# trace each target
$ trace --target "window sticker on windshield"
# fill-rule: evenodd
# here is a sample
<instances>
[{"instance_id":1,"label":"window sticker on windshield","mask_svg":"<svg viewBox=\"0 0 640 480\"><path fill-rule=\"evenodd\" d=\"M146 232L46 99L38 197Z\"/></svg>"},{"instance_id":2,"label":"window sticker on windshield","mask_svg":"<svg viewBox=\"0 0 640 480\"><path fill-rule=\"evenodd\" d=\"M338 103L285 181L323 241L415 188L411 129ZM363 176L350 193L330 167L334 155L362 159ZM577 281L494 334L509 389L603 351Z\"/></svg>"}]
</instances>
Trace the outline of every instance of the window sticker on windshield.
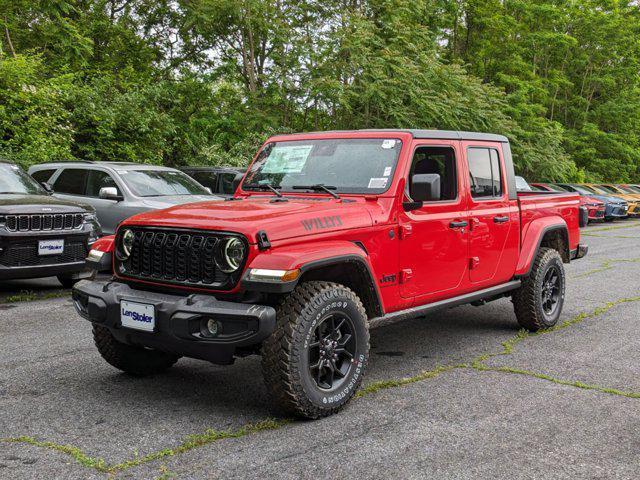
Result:
<instances>
[{"instance_id":1,"label":"window sticker on windshield","mask_svg":"<svg viewBox=\"0 0 640 480\"><path fill-rule=\"evenodd\" d=\"M389 149L394 148L396 141L393 139L385 139L384 141L383 139L382 148L385 149Z\"/></svg>"},{"instance_id":2,"label":"window sticker on windshield","mask_svg":"<svg viewBox=\"0 0 640 480\"><path fill-rule=\"evenodd\" d=\"M314 146L310 145L293 146L289 145L287 146L276 146L271 152L262 169L262 173L298 173L302 172L310 153Z\"/></svg>"},{"instance_id":3,"label":"window sticker on windshield","mask_svg":"<svg viewBox=\"0 0 640 480\"><path fill-rule=\"evenodd\" d=\"M369 189L377 189L386 188L388 178L370 178L370 180L368 186Z\"/></svg>"},{"instance_id":4,"label":"window sticker on windshield","mask_svg":"<svg viewBox=\"0 0 640 480\"><path fill-rule=\"evenodd\" d=\"M389 167L385 167L383 175L384 177L388 177L391 174L392 168L391 166L387 166Z\"/></svg>"}]
</instances>

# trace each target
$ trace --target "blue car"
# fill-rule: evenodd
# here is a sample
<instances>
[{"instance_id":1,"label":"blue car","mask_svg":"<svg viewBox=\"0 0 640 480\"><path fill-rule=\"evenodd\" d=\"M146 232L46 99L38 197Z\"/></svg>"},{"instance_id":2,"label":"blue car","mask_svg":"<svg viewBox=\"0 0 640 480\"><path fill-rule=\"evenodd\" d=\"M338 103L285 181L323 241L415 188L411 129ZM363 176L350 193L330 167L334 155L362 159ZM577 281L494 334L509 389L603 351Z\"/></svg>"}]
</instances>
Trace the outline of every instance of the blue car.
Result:
<instances>
[{"instance_id":1,"label":"blue car","mask_svg":"<svg viewBox=\"0 0 640 480\"><path fill-rule=\"evenodd\" d=\"M584 185L558 183L557 185L566 190L597 199L605 203L605 221L609 222L618 219L628 218L628 203L622 199L599 194Z\"/></svg>"}]
</instances>

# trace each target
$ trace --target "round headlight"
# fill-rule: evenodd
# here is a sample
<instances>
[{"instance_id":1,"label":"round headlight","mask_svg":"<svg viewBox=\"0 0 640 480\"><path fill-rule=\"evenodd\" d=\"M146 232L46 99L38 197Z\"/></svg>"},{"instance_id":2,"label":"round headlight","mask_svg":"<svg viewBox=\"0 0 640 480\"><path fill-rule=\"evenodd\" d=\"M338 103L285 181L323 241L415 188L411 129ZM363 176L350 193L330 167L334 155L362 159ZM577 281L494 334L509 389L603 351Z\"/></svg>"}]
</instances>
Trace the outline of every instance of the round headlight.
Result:
<instances>
[{"instance_id":1,"label":"round headlight","mask_svg":"<svg viewBox=\"0 0 640 480\"><path fill-rule=\"evenodd\" d=\"M233 237L222 241L218 253L216 260L216 264L221 271L225 273L233 273L239 269L245 257L245 247L243 242L237 238Z\"/></svg>"},{"instance_id":2,"label":"round headlight","mask_svg":"<svg viewBox=\"0 0 640 480\"><path fill-rule=\"evenodd\" d=\"M131 254L132 248L133 248L134 234L132 230L126 229L121 238L120 247L119 251L121 260L127 260Z\"/></svg>"}]
</instances>

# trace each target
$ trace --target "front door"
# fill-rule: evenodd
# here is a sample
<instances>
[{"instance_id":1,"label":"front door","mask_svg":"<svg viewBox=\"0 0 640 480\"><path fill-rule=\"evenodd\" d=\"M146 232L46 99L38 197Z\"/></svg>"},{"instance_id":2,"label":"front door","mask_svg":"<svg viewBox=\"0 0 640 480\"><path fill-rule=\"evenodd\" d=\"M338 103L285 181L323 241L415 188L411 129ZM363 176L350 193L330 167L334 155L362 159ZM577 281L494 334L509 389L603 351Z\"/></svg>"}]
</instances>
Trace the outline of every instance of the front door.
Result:
<instances>
[{"instance_id":1,"label":"front door","mask_svg":"<svg viewBox=\"0 0 640 480\"><path fill-rule=\"evenodd\" d=\"M469 230L468 226L467 197L463 188L459 173L459 141L449 145L439 145L419 144L415 147L413 159L407 178L406 200L411 201L411 179L414 174L434 173L440 175L441 191L439 200L424 203L422 207L408 212L403 211L400 216L400 260L401 264L400 289L402 297L407 298L416 297L416 303L440 296L446 296L446 292L458 288L467 275Z\"/></svg>"}]
</instances>

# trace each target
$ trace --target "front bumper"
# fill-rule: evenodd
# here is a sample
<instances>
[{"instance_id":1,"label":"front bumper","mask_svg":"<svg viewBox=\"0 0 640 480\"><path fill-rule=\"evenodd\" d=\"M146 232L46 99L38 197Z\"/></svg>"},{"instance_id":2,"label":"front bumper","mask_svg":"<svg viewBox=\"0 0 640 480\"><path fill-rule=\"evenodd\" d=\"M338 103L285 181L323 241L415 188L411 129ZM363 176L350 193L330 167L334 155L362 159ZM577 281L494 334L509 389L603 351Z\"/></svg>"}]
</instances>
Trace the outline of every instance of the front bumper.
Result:
<instances>
[{"instance_id":1,"label":"front bumper","mask_svg":"<svg viewBox=\"0 0 640 480\"><path fill-rule=\"evenodd\" d=\"M123 283L112 281L81 281L73 288L73 299L76 310L84 318L95 324L105 326L119 342L146 347L221 364L231 364L238 348L248 349L258 345L274 331L276 319L275 309L269 306L220 301L213 296L197 294L188 296L175 295L134 289ZM120 319L120 300L153 305L155 310L155 331L149 332L122 327ZM221 326L221 332L215 337L209 336L204 327L208 319L216 319Z\"/></svg>"}]
</instances>

